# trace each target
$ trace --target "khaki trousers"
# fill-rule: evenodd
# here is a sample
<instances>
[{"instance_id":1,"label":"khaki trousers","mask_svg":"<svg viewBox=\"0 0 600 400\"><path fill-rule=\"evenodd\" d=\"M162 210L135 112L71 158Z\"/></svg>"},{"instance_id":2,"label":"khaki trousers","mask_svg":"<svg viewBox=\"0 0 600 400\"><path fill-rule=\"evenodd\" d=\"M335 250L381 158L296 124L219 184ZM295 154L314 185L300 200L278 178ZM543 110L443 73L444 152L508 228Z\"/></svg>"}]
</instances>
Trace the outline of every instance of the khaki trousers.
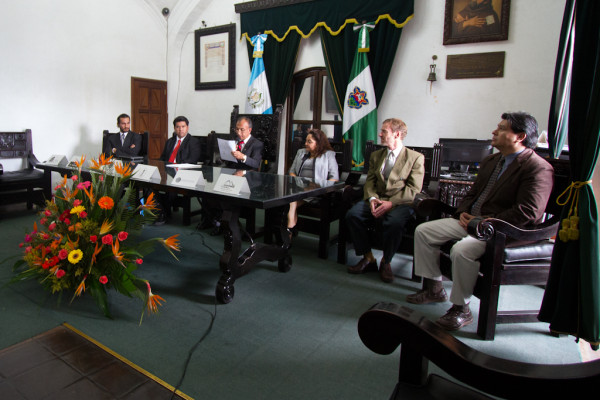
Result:
<instances>
[{"instance_id":1,"label":"khaki trousers","mask_svg":"<svg viewBox=\"0 0 600 400\"><path fill-rule=\"evenodd\" d=\"M480 265L479 259L485 252L486 242L478 240L468 235L465 229L461 227L458 220L453 218L445 218L420 224L416 229L414 239L414 266L416 275L426 278L441 281L442 277L440 269L440 246L450 240L459 240L451 249L450 255L452 266L453 283L450 300L453 304L464 305L469 303L479 273Z\"/></svg>"}]
</instances>

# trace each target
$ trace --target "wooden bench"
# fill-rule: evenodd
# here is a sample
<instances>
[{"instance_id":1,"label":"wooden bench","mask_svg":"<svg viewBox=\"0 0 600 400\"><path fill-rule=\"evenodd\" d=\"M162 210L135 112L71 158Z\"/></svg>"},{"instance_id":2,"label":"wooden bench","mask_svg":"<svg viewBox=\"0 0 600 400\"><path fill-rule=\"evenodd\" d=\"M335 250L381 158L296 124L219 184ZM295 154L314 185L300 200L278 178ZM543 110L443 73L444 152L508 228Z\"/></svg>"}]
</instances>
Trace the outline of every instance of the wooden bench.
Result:
<instances>
[{"instance_id":1,"label":"wooden bench","mask_svg":"<svg viewBox=\"0 0 600 400\"><path fill-rule=\"evenodd\" d=\"M32 134L30 128L22 132L0 132L0 160L19 159L26 165L21 169L14 171L5 171L1 163L0 166L0 205L23 203L27 203L27 208L32 209L34 203L36 204L43 205L46 199L51 199L51 185L50 174L34 168L39 162L33 153L32 146Z\"/></svg>"}]
</instances>

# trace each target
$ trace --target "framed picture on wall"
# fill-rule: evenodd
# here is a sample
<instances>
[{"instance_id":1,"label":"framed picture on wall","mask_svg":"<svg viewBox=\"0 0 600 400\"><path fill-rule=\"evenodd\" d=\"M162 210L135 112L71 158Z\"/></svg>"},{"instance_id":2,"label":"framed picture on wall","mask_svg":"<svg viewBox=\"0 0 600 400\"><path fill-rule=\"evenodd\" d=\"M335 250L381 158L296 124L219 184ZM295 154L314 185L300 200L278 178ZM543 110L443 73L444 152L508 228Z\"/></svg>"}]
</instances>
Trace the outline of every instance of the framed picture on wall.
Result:
<instances>
[{"instance_id":1,"label":"framed picture on wall","mask_svg":"<svg viewBox=\"0 0 600 400\"><path fill-rule=\"evenodd\" d=\"M235 88L235 36L236 24L230 24L226 25L195 30L195 90L205 90L229 88Z\"/></svg>"},{"instance_id":2,"label":"framed picture on wall","mask_svg":"<svg viewBox=\"0 0 600 400\"><path fill-rule=\"evenodd\" d=\"M443 45L505 40L508 40L508 32L510 8L510 0L446 0L443 41Z\"/></svg>"}]
</instances>

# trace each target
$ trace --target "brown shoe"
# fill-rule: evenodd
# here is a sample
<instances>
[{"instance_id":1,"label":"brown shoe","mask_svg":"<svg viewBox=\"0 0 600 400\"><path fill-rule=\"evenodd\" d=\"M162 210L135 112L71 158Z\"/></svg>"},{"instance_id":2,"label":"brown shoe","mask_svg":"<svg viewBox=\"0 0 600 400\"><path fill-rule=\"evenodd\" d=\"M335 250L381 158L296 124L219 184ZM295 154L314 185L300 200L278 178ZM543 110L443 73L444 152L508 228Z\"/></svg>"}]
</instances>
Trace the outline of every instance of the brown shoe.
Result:
<instances>
[{"instance_id":1,"label":"brown shoe","mask_svg":"<svg viewBox=\"0 0 600 400\"><path fill-rule=\"evenodd\" d=\"M380 265L379 271L381 280L384 282L389 283L393 282L394 278L390 263L385 263L384 259L382 259Z\"/></svg>"},{"instance_id":2,"label":"brown shoe","mask_svg":"<svg viewBox=\"0 0 600 400\"><path fill-rule=\"evenodd\" d=\"M459 329L472 323L473 321L473 317L468 304L463 306L453 305L451 309L443 316L438 319L436 323L446 330L454 331Z\"/></svg>"},{"instance_id":3,"label":"brown shoe","mask_svg":"<svg viewBox=\"0 0 600 400\"><path fill-rule=\"evenodd\" d=\"M363 257L356 265L347 268L348 273L355 274L360 274L368 272L375 272L378 270L377 267L377 263L371 261L366 258Z\"/></svg>"},{"instance_id":4,"label":"brown shoe","mask_svg":"<svg viewBox=\"0 0 600 400\"><path fill-rule=\"evenodd\" d=\"M442 288L439 292L434 292L430 289L423 289L413 294L407 295L406 299L408 303L419 304L426 304L438 302L444 302L448 300L446 291Z\"/></svg>"}]
</instances>

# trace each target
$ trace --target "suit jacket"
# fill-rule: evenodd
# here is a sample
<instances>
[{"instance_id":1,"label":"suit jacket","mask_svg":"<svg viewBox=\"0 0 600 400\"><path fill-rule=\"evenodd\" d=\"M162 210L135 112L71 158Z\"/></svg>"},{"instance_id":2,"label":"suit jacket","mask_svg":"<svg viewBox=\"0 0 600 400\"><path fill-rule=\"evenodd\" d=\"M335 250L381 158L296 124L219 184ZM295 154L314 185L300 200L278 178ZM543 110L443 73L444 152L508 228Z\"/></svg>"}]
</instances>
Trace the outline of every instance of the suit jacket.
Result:
<instances>
[{"instance_id":1,"label":"suit jacket","mask_svg":"<svg viewBox=\"0 0 600 400\"><path fill-rule=\"evenodd\" d=\"M424 156L420 153L407 148L403 146L397 158L387 181L384 178L381 172L384 163L387 157L388 148L386 148L373 152L370 157L369 165L369 169L364 187L364 199L367 200L372 197L392 202L394 206L412 203L416 195L421 192L425 173L424 166Z\"/></svg>"},{"instance_id":2,"label":"suit jacket","mask_svg":"<svg viewBox=\"0 0 600 400\"><path fill-rule=\"evenodd\" d=\"M261 164L262 160L262 153L264 145L260 140L255 138L254 136L250 136L248 140L244 145L242 152L246 157L246 162L239 161L235 162L227 162L225 166L232 168L250 170L258 170Z\"/></svg>"},{"instance_id":3,"label":"suit jacket","mask_svg":"<svg viewBox=\"0 0 600 400\"><path fill-rule=\"evenodd\" d=\"M322 182L328 180L339 180L339 167L336 160L334 151L328 151L315 159L314 174L313 178L315 182ZM292 165L289 170L290 174L300 175L301 168L308 154L307 149L299 149L294 160Z\"/></svg>"},{"instance_id":4,"label":"suit jacket","mask_svg":"<svg viewBox=\"0 0 600 400\"><path fill-rule=\"evenodd\" d=\"M547 202L553 188L554 174L552 166L531 149L527 148L511 163L498 179L482 205L481 210L482 217L491 217L501 219L516 226L523 227L534 225L540 223L544 213ZM463 212L470 213L473 204L484 189L501 155L500 152L487 157L483 160L477 177L472 187L458 206L456 216Z\"/></svg>"},{"instance_id":5,"label":"suit jacket","mask_svg":"<svg viewBox=\"0 0 600 400\"><path fill-rule=\"evenodd\" d=\"M108 155L113 155L117 157L128 156L130 157L139 155L142 149L142 137L141 135L131 131L129 131L126 136L123 144L121 144L120 133L116 134L109 134L107 138L106 146L103 152ZM116 153L112 153L112 148L116 148ZM135 147L131 149L131 145L135 145Z\"/></svg>"},{"instance_id":6,"label":"suit jacket","mask_svg":"<svg viewBox=\"0 0 600 400\"><path fill-rule=\"evenodd\" d=\"M175 158L175 163L180 164L185 163L196 164L200 161L201 155L201 145L197 138L188 133L182 141ZM166 142L160 159L165 162L168 163L169 158L176 144L178 139L177 135L174 135Z\"/></svg>"}]
</instances>

